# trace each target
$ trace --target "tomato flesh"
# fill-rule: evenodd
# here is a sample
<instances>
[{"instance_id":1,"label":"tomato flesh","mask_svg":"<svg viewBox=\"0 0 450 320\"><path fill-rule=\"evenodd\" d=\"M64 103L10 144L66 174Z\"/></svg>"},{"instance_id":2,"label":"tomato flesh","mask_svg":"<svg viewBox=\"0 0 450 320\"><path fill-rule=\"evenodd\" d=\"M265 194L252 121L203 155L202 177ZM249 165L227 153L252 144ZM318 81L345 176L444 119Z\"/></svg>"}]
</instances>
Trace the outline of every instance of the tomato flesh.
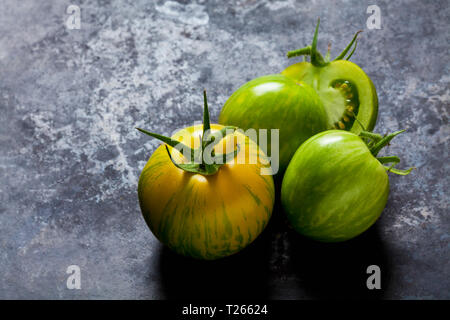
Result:
<instances>
[{"instance_id":1,"label":"tomato flesh","mask_svg":"<svg viewBox=\"0 0 450 320\"><path fill-rule=\"evenodd\" d=\"M315 66L308 62L301 62L290 66L283 71L282 74L297 81L302 81L308 84L314 88L320 97L328 116L328 129L341 129L353 132L357 134L363 130L360 124L355 121L355 115L364 127L365 130L372 131L376 123L378 111L378 100L376 90L371 80L359 66L347 60L336 60L324 66Z\"/></svg>"},{"instance_id":2,"label":"tomato flesh","mask_svg":"<svg viewBox=\"0 0 450 320\"><path fill-rule=\"evenodd\" d=\"M318 134L310 138L297 150L290 163L283 178L281 193L281 200L289 221L293 228L303 235L324 242L336 242L348 240L360 234L370 227L379 217L386 204L389 191L389 180L385 168L371 153L360 137L352 133L340 130L330 130Z\"/></svg>"}]
</instances>

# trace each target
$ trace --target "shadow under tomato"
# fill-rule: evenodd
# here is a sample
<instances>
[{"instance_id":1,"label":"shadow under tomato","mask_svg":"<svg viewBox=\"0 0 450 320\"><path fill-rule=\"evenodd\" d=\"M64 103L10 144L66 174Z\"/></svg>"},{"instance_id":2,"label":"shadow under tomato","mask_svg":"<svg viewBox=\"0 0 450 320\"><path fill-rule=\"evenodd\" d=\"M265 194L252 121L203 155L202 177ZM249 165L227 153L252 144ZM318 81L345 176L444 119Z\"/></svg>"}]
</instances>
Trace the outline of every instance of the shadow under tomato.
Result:
<instances>
[{"instance_id":1,"label":"shadow under tomato","mask_svg":"<svg viewBox=\"0 0 450 320\"><path fill-rule=\"evenodd\" d=\"M162 293L166 299L241 299L248 298L266 299L268 294L267 282L269 267L268 268L270 249L270 223L259 237L245 249L238 253L228 257L211 261L198 260L178 255L165 246L161 250L159 269L161 277Z\"/></svg>"},{"instance_id":2,"label":"shadow under tomato","mask_svg":"<svg viewBox=\"0 0 450 320\"><path fill-rule=\"evenodd\" d=\"M203 261L180 256L164 246L161 251L159 263L159 271L163 296L168 299L311 299L381 299L389 287L391 265L386 247L380 235L377 223L360 236L346 242L338 243L322 243L305 238L288 227L287 220L279 202L277 201L269 224L260 236L244 250L230 257L212 261ZM381 290L369 290L366 285L366 280L370 276L366 271L369 265L378 265L381 270Z\"/></svg>"},{"instance_id":3,"label":"shadow under tomato","mask_svg":"<svg viewBox=\"0 0 450 320\"><path fill-rule=\"evenodd\" d=\"M315 299L381 299L389 287L391 263L379 231L379 225L375 224L367 231L354 239L340 243L322 243L307 239L301 236L291 229L288 233L289 244L293 272L295 273L299 288L309 297ZM371 274L366 274L369 265L376 265L380 267L381 273L381 289L375 289L369 290L366 283L367 279Z\"/></svg>"}]
</instances>

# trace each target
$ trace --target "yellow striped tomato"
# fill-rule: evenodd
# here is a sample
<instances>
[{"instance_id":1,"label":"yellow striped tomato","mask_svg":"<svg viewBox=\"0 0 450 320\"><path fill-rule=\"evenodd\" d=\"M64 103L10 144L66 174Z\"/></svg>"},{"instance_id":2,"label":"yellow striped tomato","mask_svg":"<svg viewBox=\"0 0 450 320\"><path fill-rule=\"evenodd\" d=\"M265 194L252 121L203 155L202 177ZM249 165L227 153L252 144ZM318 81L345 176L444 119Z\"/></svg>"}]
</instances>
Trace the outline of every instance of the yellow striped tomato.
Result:
<instances>
[{"instance_id":1,"label":"yellow striped tomato","mask_svg":"<svg viewBox=\"0 0 450 320\"><path fill-rule=\"evenodd\" d=\"M236 253L256 239L266 226L271 216L274 202L274 186L272 176L260 174L267 166L264 153L257 144L237 130L217 141L212 149L216 155L225 154L224 150L237 150L231 159L219 167L216 172L189 172L181 167L190 161L172 146L162 145L157 148L148 161L140 176L138 188L139 203L144 219L155 236L162 242L179 254L202 259L216 259ZM202 147L202 138L205 134L204 125L197 125L180 130L172 136L170 140L186 145L195 151ZM226 127L219 125L209 125L209 115L205 127L210 128L210 133L214 135ZM207 112L206 95L205 97L205 112ZM156 136L141 129L145 133ZM257 160L249 163L252 158Z\"/></svg>"}]
</instances>

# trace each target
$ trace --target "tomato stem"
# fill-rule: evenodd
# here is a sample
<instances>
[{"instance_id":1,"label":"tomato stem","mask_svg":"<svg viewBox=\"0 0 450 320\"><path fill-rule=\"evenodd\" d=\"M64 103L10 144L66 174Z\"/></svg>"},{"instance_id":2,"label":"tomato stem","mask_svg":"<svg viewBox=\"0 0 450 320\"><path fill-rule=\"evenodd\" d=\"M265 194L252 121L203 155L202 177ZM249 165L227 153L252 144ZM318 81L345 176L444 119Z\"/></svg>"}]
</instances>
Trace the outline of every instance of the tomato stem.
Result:
<instances>
[{"instance_id":1,"label":"tomato stem","mask_svg":"<svg viewBox=\"0 0 450 320\"><path fill-rule=\"evenodd\" d=\"M185 171L205 175L215 174L223 164L229 161L231 156L234 158L240 149L238 144L237 147L233 152L216 156L212 148L222 140L227 135L234 132L237 128L232 126L227 126L218 131L211 133L210 117L209 112L206 93L205 89L203 93L204 100L203 123L203 134L199 136L200 142L200 147L193 149L182 143L169 137L150 132L140 128L135 128L139 131L165 143L166 150L171 161L176 167ZM180 151L185 158L189 159L190 163L177 163L172 156L167 145ZM204 152L207 147L210 147L213 163L206 163L204 156Z\"/></svg>"},{"instance_id":2,"label":"tomato stem","mask_svg":"<svg viewBox=\"0 0 450 320\"><path fill-rule=\"evenodd\" d=\"M313 41L311 46L307 46L303 48L287 52L287 57L290 58L303 55L303 56L307 56L307 55L311 57L311 62L314 66L319 67L327 66L325 65L329 64L329 58L324 58L321 54L317 49L318 30L319 28L320 22L320 18L318 18L314 34Z\"/></svg>"},{"instance_id":3,"label":"tomato stem","mask_svg":"<svg viewBox=\"0 0 450 320\"><path fill-rule=\"evenodd\" d=\"M189 147L181 142L175 140L171 138L165 136L150 132L146 130L139 128L136 127L137 130L143 133L162 141L172 147L175 148L184 150L183 154L189 154L189 159L194 162L194 154L195 154L194 150Z\"/></svg>"},{"instance_id":4,"label":"tomato stem","mask_svg":"<svg viewBox=\"0 0 450 320\"><path fill-rule=\"evenodd\" d=\"M373 145L370 150L373 155L376 156L382 148L389 144L390 141L396 136L400 134L406 130L401 130L396 132L395 132L388 135L384 137Z\"/></svg>"},{"instance_id":5,"label":"tomato stem","mask_svg":"<svg viewBox=\"0 0 450 320\"><path fill-rule=\"evenodd\" d=\"M325 59L317 49L318 31L320 23L320 18L318 18L314 34L312 45L299 49L290 51L287 53L287 57L290 58L298 56L311 56L311 62L314 66L319 67L324 67L330 63L329 55L330 57L330 50L331 44L329 44L327 53ZM357 42L357 35L363 31L359 30L354 36L351 41L347 46L333 61L340 60L344 59L347 54L350 49L353 49L350 53L345 59L348 61L356 50Z\"/></svg>"},{"instance_id":6,"label":"tomato stem","mask_svg":"<svg viewBox=\"0 0 450 320\"><path fill-rule=\"evenodd\" d=\"M366 131L362 131L360 132L360 136L361 136L371 139L375 142L377 142L383 138L380 134L378 134Z\"/></svg>"},{"instance_id":7,"label":"tomato stem","mask_svg":"<svg viewBox=\"0 0 450 320\"><path fill-rule=\"evenodd\" d=\"M328 43L327 53L326 53L325 57L325 61L330 61L331 44L332 43Z\"/></svg>"},{"instance_id":8,"label":"tomato stem","mask_svg":"<svg viewBox=\"0 0 450 320\"><path fill-rule=\"evenodd\" d=\"M290 50L287 54L287 57L290 58L303 55L303 56L307 55L311 55L311 46L306 46L306 47L299 49L291 51Z\"/></svg>"},{"instance_id":9,"label":"tomato stem","mask_svg":"<svg viewBox=\"0 0 450 320\"><path fill-rule=\"evenodd\" d=\"M322 67L328 64L330 62L325 61L321 54L319 53L317 49L318 31L320 23L320 18L318 18L318 19L315 30L313 40L311 47L311 62L314 66L321 67Z\"/></svg>"},{"instance_id":10,"label":"tomato stem","mask_svg":"<svg viewBox=\"0 0 450 320\"><path fill-rule=\"evenodd\" d=\"M353 54L356 48L356 46L357 38L358 34L362 32L362 30L359 30L354 36L351 41L347 46L333 61L340 60L342 60L353 45L355 42L355 45L353 49L349 55L346 59L348 61Z\"/></svg>"},{"instance_id":11,"label":"tomato stem","mask_svg":"<svg viewBox=\"0 0 450 320\"><path fill-rule=\"evenodd\" d=\"M358 41L356 39L355 44L352 50L348 56L346 58L347 62L349 60L355 51L357 46Z\"/></svg>"},{"instance_id":12,"label":"tomato stem","mask_svg":"<svg viewBox=\"0 0 450 320\"><path fill-rule=\"evenodd\" d=\"M366 131L362 131L359 135L364 140L373 156L377 158L377 159L381 164L392 163L392 166L383 166L388 171L400 175L406 175L410 173L414 168L414 166L406 170L397 169L393 167L400 162L400 158L396 156L391 156L377 157L377 156L381 149L388 145L391 140L398 135L406 130L401 130L395 132L388 135L382 136L378 134Z\"/></svg>"},{"instance_id":13,"label":"tomato stem","mask_svg":"<svg viewBox=\"0 0 450 320\"><path fill-rule=\"evenodd\" d=\"M411 168L405 170L401 169L394 168L393 165L390 167L384 166L387 171L387 172L391 172L396 174L399 175L408 175L412 170L416 169L415 167L411 167Z\"/></svg>"},{"instance_id":14,"label":"tomato stem","mask_svg":"<svg viewBox=\"0 0 450 320\"><path fill-rule=\"evenodd\" d=\"M204 149L206 146L206 141L210 132L210 121L208 105L207 101L206 90L203 91L204 101L203 120L203 127L202 146L202 151L204 151Z\"/></svg>"}]
</instances>

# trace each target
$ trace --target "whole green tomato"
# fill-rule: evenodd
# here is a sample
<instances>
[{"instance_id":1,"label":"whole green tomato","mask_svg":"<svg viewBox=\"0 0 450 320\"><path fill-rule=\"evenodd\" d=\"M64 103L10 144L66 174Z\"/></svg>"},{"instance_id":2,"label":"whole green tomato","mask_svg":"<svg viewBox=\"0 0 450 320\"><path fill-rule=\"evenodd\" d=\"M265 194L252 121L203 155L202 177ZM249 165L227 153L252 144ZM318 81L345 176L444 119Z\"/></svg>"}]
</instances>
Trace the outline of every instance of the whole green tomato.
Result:
<instances>
[{"instance_id":1,"label":"whole green tomato","mask_svg":"<svg viewBox=\"0 0 450 320\"><path fill-rule=\"evenodd\" d=\"M257 141L269 157L273 156L275 151L279 151L279 173L284 172L291 158L299 146L311 136L327 129L327 116L320 99L312 87L302 82L293 80L280 74L259 77L245 84L232 94L223 107L219 117L219 123L223 125L233 125L245 130L252 129L267 129L267 148L262 147L261 141ZM273 149L272 142L271 129L279 129L279 150Z\"/></svg>"},{"instance_id":2,"label":"whole green tomato","mask_svg":"<svg viewBox=\"0 0 450 320\"><path fill-rule=\"evenodd\" d=\"M287 169L282 182L281 197L282 203L290 223L294 229L303 235L316 240L326 242L336 242L348 240L360 234L366 230L378 219L386 204L389 192L389 180L387 171L403 175L407 174L413 169L401 170L392 167L401 160L396 156L376 157L379 151L402 130L384 137L376 134L363 131L360 136L343 130L330 130L315 135L302 144L293 157ZM393 166L384 166L383 163L393 163Z\"/></svg>"}]
</instances>

